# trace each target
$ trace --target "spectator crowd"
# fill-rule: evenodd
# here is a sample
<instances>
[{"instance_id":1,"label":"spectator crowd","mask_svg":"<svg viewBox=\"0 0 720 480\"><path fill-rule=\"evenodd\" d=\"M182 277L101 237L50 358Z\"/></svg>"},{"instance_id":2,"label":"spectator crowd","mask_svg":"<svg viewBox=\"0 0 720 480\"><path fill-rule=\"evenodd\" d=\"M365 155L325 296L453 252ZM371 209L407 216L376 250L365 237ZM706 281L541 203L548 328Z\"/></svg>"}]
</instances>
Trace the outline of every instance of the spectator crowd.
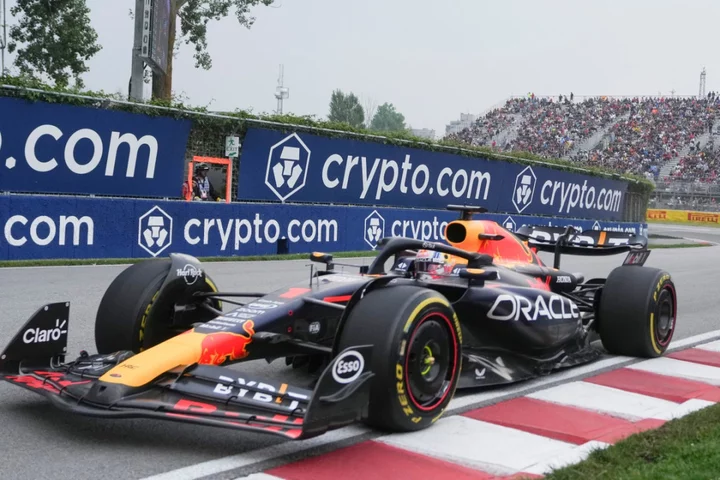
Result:
<instances>
[{"instance_id":1,"label":"spectator crowd","mask_svg":"<svg viewBox=\"0 0 720 480\"><path fill-rule=\"evenodd\" d=\"M716 182L720 171L719 155L715 152L713 127L720 109L720 96L712 92L705 98L689 97L645 97L625 98L593 97L577 101L574 96L540 97L530 94L526 97L510 99L501 107L478 119L473 126L456 134L448 135L446 139L470 145L491 147L500 151L527 151L541 156L570 159L582 164L606 168L622 173L636 173L657 179L661 168L669 162L678 162L670 176L678 179Z\"/></svg>"}]
</instances>

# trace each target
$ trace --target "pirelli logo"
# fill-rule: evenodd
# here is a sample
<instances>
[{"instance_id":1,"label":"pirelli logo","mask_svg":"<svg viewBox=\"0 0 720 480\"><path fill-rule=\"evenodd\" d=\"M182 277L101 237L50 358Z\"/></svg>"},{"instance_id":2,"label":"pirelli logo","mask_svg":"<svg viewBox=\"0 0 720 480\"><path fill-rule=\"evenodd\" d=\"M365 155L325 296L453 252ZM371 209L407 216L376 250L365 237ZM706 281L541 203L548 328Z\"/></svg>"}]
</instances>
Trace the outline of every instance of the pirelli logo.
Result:
<instances>
[{"instance_id":1,"label":"pirelli logo","mask_svg":"<svg viewBox=\"0 0 720 480\"><path fill-rule=\"evenodd\" d=\"M648 211L648 219L667 219L667 211L663 210L658 210L660 211Z\"/></svg>"},{"instance_id":2,"label":"pirelli logo","mask_svg":"<svg viewBox=\"0 0 720 480\"><path fill-rule=\"evenodd\" d=\"M693 212L688 212L688 219L689 221L709 223L718 223L719 217L720 219L720 214L703 213Z\"/></svg>"}]
</instances>

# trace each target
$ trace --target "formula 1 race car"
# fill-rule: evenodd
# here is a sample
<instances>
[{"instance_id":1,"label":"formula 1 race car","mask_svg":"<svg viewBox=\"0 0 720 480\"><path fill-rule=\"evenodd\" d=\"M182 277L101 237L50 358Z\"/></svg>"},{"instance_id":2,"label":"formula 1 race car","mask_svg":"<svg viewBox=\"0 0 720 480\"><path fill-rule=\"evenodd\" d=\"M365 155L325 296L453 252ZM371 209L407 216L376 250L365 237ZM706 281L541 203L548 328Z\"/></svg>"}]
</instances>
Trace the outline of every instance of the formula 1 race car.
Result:
<instances>
[{"instance_id":1,"label":"formula 1 race car","mask_svg":"<svg viewBox=\"0 0 720 480\"><path fill-rule=\"evenodd\" d=\"M313 252L309 280L268 293L220 292L197 258L175 253L168 259L145 260L128 267L109 285L97 312L95 332L97 354L82 353L66 364L69 303L52 303L37 310L0 356L0 377L45 396L57 407L77 413L112 418L147 417L276 434L293 439L307 438L359 421L385 431L411 431L427 428L441 417L457 389L517 382L598 359L603 353L596 340L611 354L653 358L664 354L673 336L677 308L675 287L668 272L643 266L649 255L646 237L628 233L526 225L514 233L489 220L473 220L471 215L487 211L480 207L449 206L462 214L445 228L446 244L403 238L383 238L381 250L369 266L343 265L359 269L358 273L340 273L331 255ZM286 364L313 366L321 371L312 385L295 386L265 378L253 378L227 365L258 359L285 359ZM561 254L607 255L629 252L622 266L615 268L606 279L584 280L583 275L559 270ZM554 267L544 265L536 252L554 252ZM224 302L238 307L223 312Z\"/></svg>"}]
</instances>

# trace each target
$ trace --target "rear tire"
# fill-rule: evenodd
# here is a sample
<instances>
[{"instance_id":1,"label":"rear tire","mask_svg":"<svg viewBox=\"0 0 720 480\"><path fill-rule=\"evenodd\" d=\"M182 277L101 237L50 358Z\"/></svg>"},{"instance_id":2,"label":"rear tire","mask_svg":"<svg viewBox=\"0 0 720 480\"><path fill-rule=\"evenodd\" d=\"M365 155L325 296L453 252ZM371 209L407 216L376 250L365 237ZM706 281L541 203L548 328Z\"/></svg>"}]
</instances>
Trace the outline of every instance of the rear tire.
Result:
<instances>
[{"instance_id":1,"label":"rear tire","mask_svg":"<svg viewBox=\"0 0 720 480\"><path fill-rule=\"evenodd\" d=\"M653 358L663 355L672 340L676 324L677 300L675 287L669 273L656 268L632 266L622 266L613 270L608 277L602 292L598 312L598 329L603 345L609 353L616 355Z\"/></svg>"},{"instance_id":2,"label":"rear tire","mask_svg":"<svg viewBox=\"0 0 720 480\"><path fill-rule=\"evenodd\" d=\"M174 305L173 301L160 305L155 305L160 289L170 271L172 261L167 259L141 261L128 267L115 278L106 291L101 301L96 315L95 328L95 342L99 354L108 354L123 350L128 350L138 353L181 333L182 327L171 325ZM217 291L214 282L209 278L203 291ZM213 300L213 307L220 309L219 303ZM148 313L156 306L151 318ZM206 315L204 311L199 311L198 315ZM187 329L191 328L191 324L187 324ZM177 301L182 299L171 299Z\"/></svg>"},{"instance_id":3,"label":"rear tire","mask_svg":"<svg viewBox=\"0 0 720 480\"><path fill-rule=\"evenodd\" d=\"M401 432L415 431L426 428L439 419L453 397L460 374L462 334L456 314L445 297L433 290L412 286L395 286L374 290L365 295L349 313L339 339L338 352L353 345L370 344L374 346L371 362L371 369L375 375L371 383L368 415L364 422L377 429Z\"/></svg>"}]
</instances>

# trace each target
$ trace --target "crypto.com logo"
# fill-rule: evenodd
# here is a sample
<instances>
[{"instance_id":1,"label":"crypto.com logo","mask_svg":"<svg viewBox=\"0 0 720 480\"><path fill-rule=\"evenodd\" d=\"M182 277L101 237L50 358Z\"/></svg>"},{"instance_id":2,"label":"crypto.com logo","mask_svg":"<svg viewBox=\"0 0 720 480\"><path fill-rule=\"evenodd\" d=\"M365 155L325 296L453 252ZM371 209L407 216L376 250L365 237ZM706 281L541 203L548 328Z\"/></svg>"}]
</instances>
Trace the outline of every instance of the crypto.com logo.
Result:
<instances>
[{"instance_id":1,"label":"crypto.com logo","mask_svg":"<svg viewBox=\"0 0 720 480\"><path fill-rule=\"evenodd\" d=\"M375 209L371 214L366 217L364 223L364 241L374 250L376 249L379 241L384 237L385 227L385 220Z\"/></svg>"},{"instance_id":2,"label":"crypto.com logo","mask_svg":"<svg viewBox=\"0 0 720 480\"><path fill-rule=\"evenodd\" d=\"M310 150L295 132L271 147L269 153L265 181L268 187L283 202L305 186L309 166Z\"/></svg>"},{"instance_id":3,"label":"crypto.com logo","mask_svg":"<svg viewBox=\"0 0 720 480\"><path fill-rule=\"evenodd\" d=\"M503 221L503 227L506 229L511 232L515 232L517 228L517 224L516 223L512 218L513 217L509 216Z\"/></svg>"},{"instance_id":4,"label":"crypto.com logo","mask_svg":"<svg viewBox=\"0 0 720 480\"><path fill-rule=\"evenodd\" d=\"M173 220L171 216L157 206L155 206L139 218L138 233L138 245L154 257L158 255L166 249L172 244L172 228Z\"/></svg>"},{"instance_id":5,"label":"crypto.com logo","mask_svg":"<svg viewBox=\"0 0 720 480\"><path fill-rule=\"evenodd\" d=\"M517 175L512 195L513 202L519 214L520 213L525 210L532 202L537 179L532 168L528 166Z\"/></svg>"}]
</instances>

